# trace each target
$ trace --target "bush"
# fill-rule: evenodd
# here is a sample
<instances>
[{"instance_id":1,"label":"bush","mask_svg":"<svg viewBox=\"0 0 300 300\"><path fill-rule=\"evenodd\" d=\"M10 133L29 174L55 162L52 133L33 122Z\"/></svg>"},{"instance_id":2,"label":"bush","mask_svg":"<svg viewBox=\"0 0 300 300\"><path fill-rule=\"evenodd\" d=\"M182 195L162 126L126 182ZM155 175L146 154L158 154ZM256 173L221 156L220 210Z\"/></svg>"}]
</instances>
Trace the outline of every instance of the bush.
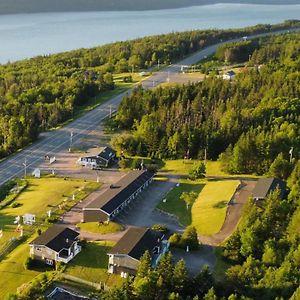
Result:
<instances>
[{"instance_id":1,"label":"bush","mask_svg":"<svg viewBox=\"0 0 300 300\"><path fill-rule=\"evenodd\" d=\"M27 257L24 263L24 266L25 270L29 270L33 268L34 264L34 259L30 257Z\"/></svg>"},{"instance_id":2,"label":"bush","mask_svg":"<svg viewBox=\"0 0 300 300\"><path fill-rule=\"evenodd\" d=\"M162 224L155 224L152 226L152 230L160 232L164 234L166 234L168 231L168 227L167 229L166 225Z\"/></svg>"},{"instance_id":3,"label":"bush","mask_svg":"<svg viewBox=\"0 0 300 300\"><path fill-rule=\"evenodd\" d=\"M52 215L52 216L47 218L46 221L48 223L55 223L59 221L59 217L54 215Z\"/></svg>"},{"instance_id":4,"label":"bush","mask_svg":"<svg viewBox=\"0 0 300 300\"><path fill-rule=\"evenodd\" d=\"M174 233L174 234L170 236L169 241L171 246L177 248L181 248L181 235L177 233Z\"/></svg>"},{"instance_id":5,"label":"bush","mask_svg":"<svg viewBox=\"0 0 300 300\"><path fill-rule=\"evenodd\" d=\"M18 202L13 202L11 206L12 208L16 208L21 206L22 204Z\"/></svg>"},{"instance_id":6,"label":"bush","mask_svg":"<svg viewBox=\"0 0 300 300\"><path fill-rule=\"evenodd\" d=\"M157 164L147 164L146 167L148 171L153 173L157 173L159 168Z\"/></svg>"},{"instance_id":7,"label":"bush","mask_svg":"<svg viewBox=\"0 0 300 300\"><path fill-rule=\"evenodd\" d=\"M206 173L206 168L204 163L203 162L199 162L190 172L189 174L191 178L191 179L195 180L196 179L204 178Z\"/></svg>"},{"instance_id":8,"label":"bush","mask_svg":"<svg viewBox=\"0 0 300 300\"><path fill-rule=\"evenodd\" d=\"M87 240L83 238L81 240L80 238L80 243L78 244L80 244L82 248L86 248L87 244Z\"/></svg>"}]
</instances>

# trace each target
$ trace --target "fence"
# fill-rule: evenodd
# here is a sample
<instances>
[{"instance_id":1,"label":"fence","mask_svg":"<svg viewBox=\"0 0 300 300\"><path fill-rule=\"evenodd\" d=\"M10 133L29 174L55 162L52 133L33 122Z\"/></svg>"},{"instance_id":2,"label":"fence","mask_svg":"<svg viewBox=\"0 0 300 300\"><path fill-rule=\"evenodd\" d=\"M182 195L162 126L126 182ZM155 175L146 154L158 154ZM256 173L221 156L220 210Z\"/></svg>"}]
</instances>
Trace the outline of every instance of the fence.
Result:
<instances>
[{"instance_id":1,"label":"fence","mask_svg":"<svg viewBox=\"0 0 300 300\"><path fill-rule=\"evenodd\" d=\"M98 283L92 282L85 280L82 279L74 276L63 273L61 273L60 276L65 279L68 280L78 283L84 284L85 285L90 286L94 288L99 290L103 289L104 290L108 290L108 288L106 284L102 282Z\"/></svg>"}]
</instances>

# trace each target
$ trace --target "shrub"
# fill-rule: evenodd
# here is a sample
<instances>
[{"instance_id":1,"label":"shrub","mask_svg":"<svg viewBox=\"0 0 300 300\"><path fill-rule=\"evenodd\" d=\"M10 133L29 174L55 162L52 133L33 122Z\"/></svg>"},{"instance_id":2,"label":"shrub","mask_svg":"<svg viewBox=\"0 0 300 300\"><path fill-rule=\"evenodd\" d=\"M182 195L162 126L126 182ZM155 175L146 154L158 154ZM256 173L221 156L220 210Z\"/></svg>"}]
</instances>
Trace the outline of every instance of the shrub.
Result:
<instances>
[{"instance_id":1,"label":"shrub","mask_svg":"<svg viewBox=\"0 0 300 300\"><path fill-rule=\"evenodd\" d=\"M206 173L206 168L204 163L203 162L199 162L190 172L189 174L191 178L191 179L196 180L194 179L204 178Z\"/></svg>"},{"instance_id":2,"label":"shrub","mask_svg":"<svg viewBox=\"0 0 300 300\"><path fill-rule=\"evenodd\" d=\"M47 218L46 221L48 223L57 223L55 222L59 221L59 217L54 215L52 215L52 216Z\"/></svg>"},{"instance_id":3,"label":"shrub","mask_svg":"<svg viewBox=\"0 0 300 300\"><path fill-rule=\"evenodd\" d=\"M16 208L21 206L22 204L18 202L13 202L11 206L12 208Z\"/></svg>"},{"instance_id":4,"label":"shrub","mask_svg":"<svg viewBox=\"0 0 300 300\"><path fill-rule=\"evenodd\" d=\"M162 224L155 224L152 226L152 230L160 232L164 234L166 234L168 231L168 227L167 229L166 225Z\"/></svg>"},{"instance_id":5,"label":"shrub","mask_svg":"<svg viewBox=\"0 0 300 300\"><path fill-rule=\"evenodd\" d=\"M24 268L27 270L32 269L34 265L34 259L30 257L27 257L24 263Z\"/></svg>"},{"instance_id":6,"label":"shrub","mask_svg":"<svg viewBox=\"0 0 300 300\"><path fill-rule=\"evenodd\" d=\"M181 235L177 233L174 233L174 234L170 236L169 241L171 246L173 247L180 248L181 246Z\"/></svg>"}]
</instances>

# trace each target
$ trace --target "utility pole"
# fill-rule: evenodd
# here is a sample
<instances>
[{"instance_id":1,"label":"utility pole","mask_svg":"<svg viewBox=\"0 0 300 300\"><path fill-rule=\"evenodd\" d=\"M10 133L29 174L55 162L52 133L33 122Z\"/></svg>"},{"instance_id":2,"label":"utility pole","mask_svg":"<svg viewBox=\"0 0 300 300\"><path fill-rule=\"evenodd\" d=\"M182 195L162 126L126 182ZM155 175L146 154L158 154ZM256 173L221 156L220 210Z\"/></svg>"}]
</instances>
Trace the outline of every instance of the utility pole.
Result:
<instances>
[{"instance_id":1,"label":"utility pole","mask_svg":"<svg viewBox=\"0 0 300 300\"><path fill-rule=\"evenodd\" d=\"M24 178L26 178L27 174L27 160L25 157L25 160L23 164L24 166Z\"/></svg>"},{"instance_id":2,"label":"utility pole","mask_svg":"<svg viewBox=\"0 0 300 300\"><path fill-rule=\"evenodd\" d=\"M109 117L112 118L112 105L109 105L110 111Z\"/></svg>"},{"instance_id":3,"label":"utility pole","mask_svg":"<svg viewBox=\"0 0 300 300\"><path fill-rule=\"evenodd\" d=\"M292 162L293 156L293 147L291 147L290 151L289 149L290 158L290 162Z\"/></svg>"},{"instance_id":4,"label":"utility pole","mask_svg":"<svg viewBox=\"0 0 300 300\"><path fill-rule=\"evenodd\" d=\"M71 152L73 140L73 134L74 136L73 131L71 131L70 136L70 143L69 152Z\"/></svg>"}]
</instances>

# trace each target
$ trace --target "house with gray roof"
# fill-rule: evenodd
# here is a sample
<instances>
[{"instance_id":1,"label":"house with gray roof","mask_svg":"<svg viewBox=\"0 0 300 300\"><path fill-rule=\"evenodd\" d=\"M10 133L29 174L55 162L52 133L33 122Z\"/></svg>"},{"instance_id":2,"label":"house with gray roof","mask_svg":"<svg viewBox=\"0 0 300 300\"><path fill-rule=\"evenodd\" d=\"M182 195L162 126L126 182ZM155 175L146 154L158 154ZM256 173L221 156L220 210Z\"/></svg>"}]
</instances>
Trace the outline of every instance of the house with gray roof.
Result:
<instances>
[{"instance_id":1,"label":"house with gray roof","mask_svg":"<svg viewBox=\"0 0 300 300\"><path fill-rule=\"evenodd\" d=\"M108 269L108 273L119 274L123 277L127 277L129 275L135 275L139 265L140 259L146 251L149 251L151 257L152 267L156 266L161 258L162 255L168 251L169 247L169 242L162 233L146 228L131 227L125 234L114 247L110 250L108 254L109 258Z\"/></svg>"},{"instance_id":2,"label":"house with gray roof","mask_svg":"<svg viewBox=\"0 0 300 300\"><path fill-rule=\"evenodd\" d=\"M92 222L109 221L113 219L127 206L146 188L148 187L153 180L154 173L150 172L146 170L135 170L130 172L124 176L116 183L110 186L104 193L100 195L93 201L83 208L83 222Z\"/></svg>"},{"instance_id":3,"label":"house with gray roof","mask_svg":"<svg viewBox=\"0 0 300 300\"><path fill-rule=\"evenodd\" d=\"M286 184L281 180L277 178L260 178L257 182L255 187L252 193L252 196L255 201L262 200L264 200L270 193L274 191L278 188L280 193L280 198L284 198L286 194Z\"/></svg>"},{"instance_id":4,"label":"house with gray roof","mask_svg":"<svg viewBox=\"0 0 300 300\"><path fill-rule=\"evenodd\" d=\"M67 227L55 225L48 229L30 243L30 256L34 259L41 261L49 265L55 265L56 262L68 263L72 259L81 251L81 247L78 242L79 233Z\"/></svg>"},{"instance_id":5,"label":"house with gray roof","mask_svg":"<svg viewBox=\"0 0 300 300\"><path fill-rule=\"evenodd\" d=\"M77 160L77 164L82 166L94 168L101 167L108 167L111 163L116 157L116 152L112 149L109 147L104 147L100 149L98 147L97 152L97 153L94 154L92 153L89 155L82 157L81 157Z\"/></svg>"}]
</instances>

